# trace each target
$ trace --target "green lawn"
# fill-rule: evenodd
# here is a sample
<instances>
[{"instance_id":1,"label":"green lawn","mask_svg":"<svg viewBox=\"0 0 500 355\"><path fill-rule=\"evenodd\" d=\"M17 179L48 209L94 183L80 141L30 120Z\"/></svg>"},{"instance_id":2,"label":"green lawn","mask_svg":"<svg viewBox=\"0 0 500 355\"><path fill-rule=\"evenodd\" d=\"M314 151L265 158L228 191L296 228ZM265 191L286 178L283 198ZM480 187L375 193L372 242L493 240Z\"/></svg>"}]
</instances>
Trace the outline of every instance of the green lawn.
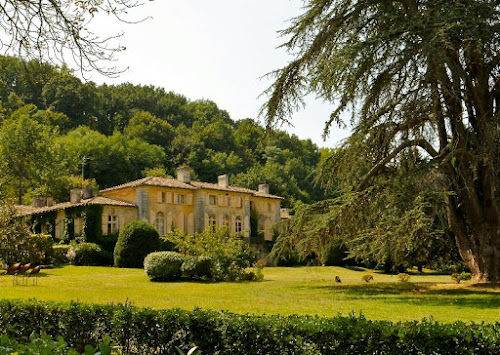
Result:
<instances>
[{"instance_id":1,"label":"green lawn","mask_svg":"<svg viewBox=\"0 0 500 355\"><path fill-rule=\"evenodd\" d=\"M37 285L12 285L12 276L0 276L0 297L65 301L73 300L96 303L123 302L127 300L136 305L157 308L168 308L177 307L190 310L197 306L207 309L224 310L241 313L270 314L316 314L330 316L341 314L346 315L353 311L364 314L368 319L403 320L416 320L432 316L435 320L450 322L457 320L481 322L494 322L500 320L500 290L476 288L467 283L458 285L452 283L450 276L430 275L412 276L411 283L400 283L395 275L374 274L374 282L367 284L360 280L365 272L332 267L264 268L265 282L225 283L202 283L188 282L154 283L149 281L142 270L101 267L83 267L67 266L43 271ZM338 274L343 281L339 284L332 280Z\"/></svg>"}]
</instances>

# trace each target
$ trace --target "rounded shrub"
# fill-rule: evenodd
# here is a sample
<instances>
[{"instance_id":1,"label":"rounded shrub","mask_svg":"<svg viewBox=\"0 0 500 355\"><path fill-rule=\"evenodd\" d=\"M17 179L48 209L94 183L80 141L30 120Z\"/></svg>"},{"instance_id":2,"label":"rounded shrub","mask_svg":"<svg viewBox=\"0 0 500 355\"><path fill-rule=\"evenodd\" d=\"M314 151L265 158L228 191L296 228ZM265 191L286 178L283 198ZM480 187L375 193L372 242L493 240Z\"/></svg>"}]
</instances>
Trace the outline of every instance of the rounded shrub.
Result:
<instances>
[{"instance_id":1,"label":"rounded shrub","mask_svg":"<svg viewBox=\"0 0 500 355\"><path fill-rule=\"evenodd\" d=\"M182 274L183 277L191 279L208 279L212 278L212 272L213 258L206 256L186 256L181 268Z\"/></svg>"},{"instance_id":2,"label":"rounded shrub","mask_svg":"<svg viewBox=\"0 0 500 355\"><path fill-rule=\"evenodd\" d=\"M101 249L98 244L83 242L85 243L75 244L71 246L73 253L68 253L71 262L76 265L84 266L101 265Z\"/></svg>"},{"instance_id":3,"label":"rounded shrub","mask_svg":"<svg viewBox=\"0 0 500 355\"><path fill-rule=\"evenodd\" d=\"M142 221L134 221L127 224L120 232L114 251L114 265L119 267L132 268L142 268L144 259L148 254L158 250L160 246L160 239L158 234L154 227L147 223Z\"/></svg>"},{"instance_id":4,"label":"rounded shrub","mask_svg":"<svg viewBox=\"0 0 500 355\"><path fill-rule=\"evenodd\" d=\"M144 266L145 272L149 279L153 281L166 281L173 280L181 276L181 267L184 261L182 255L176 252L170 252L155 252L148 254L144 260Z\"/></svg>"},{"instance_id":5,"label":"rounded shrub","mask_svg":"<svg viewBox=\"0 0 500 355\"><path fill-rule=\"evenodd\" d=\"M68 263L69 261L67 257L67 254L71 246L66 244L63 244L59 245L53 245L51 255L50 263L55 264L59 264Z\"/></svg>"}]
</instances>

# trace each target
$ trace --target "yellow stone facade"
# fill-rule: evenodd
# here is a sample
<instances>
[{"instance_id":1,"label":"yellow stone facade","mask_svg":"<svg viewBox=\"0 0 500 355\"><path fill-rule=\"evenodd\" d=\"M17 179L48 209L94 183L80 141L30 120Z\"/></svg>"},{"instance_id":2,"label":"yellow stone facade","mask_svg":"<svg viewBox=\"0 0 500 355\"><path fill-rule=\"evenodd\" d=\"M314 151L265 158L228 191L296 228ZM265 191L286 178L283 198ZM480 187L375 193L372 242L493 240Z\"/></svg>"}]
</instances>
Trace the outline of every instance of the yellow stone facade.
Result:
<instances>
[{"instance_id":1,"label":"yellow stone facade","mask_svg":"<svg viewBox=\"0 0 500 355\"><path fill-rule=\"evenodd\" d=\"M103 235L115 234L128 223L135 220L140 220L150 223L162 235L174 230L179 230L189 235L214 227L221 227L226 225L231 233L239 233L248 238L251 234L251 225L250 221L251 211L255 211L258 219L258 232L264 235L265 240L271 241L273 237L273 225L280 221L280 213L281 197L269 194L267 184L260 185L258 191L229 185L228 175L219 176L218 184L191 181L189 171L185 168L180 168L177 179L170 179L159 177L149 177L102 190L99 196L84 198L85 190L75 190L71 192L71 201L51 206L32 208L28 206L17 206L24 211L21 215L42 215L49 212L56 213L53 231L55 238L61 238L65 233L66 210L77 206L102 205L101 227ZM81 235L83 226L83 217L76 214L73 218L74 235Z\"/></svg>"}]
</instances>

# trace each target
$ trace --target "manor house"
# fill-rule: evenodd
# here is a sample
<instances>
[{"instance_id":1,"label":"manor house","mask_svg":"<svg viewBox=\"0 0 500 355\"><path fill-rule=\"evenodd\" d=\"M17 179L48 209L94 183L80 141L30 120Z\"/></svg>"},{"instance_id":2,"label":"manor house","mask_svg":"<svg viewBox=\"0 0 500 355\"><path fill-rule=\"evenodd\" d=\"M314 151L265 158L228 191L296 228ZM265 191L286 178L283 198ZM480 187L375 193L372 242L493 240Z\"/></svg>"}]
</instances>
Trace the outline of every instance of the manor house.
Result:
<instances>
[{"instance_id":1,"label":"manor house","mask_svg":"<svg viewBox=\"0 0 500 355\"><path fill-rule=\"evenodd\" d=\"M230 185L228 175L219 175L217 184L192 181L189 168L177 168L177 179L158 177L147 177L120 185L101 190L98 196L93 196L92 189L87 188L83 190L77 189L71 191L70 201L53 205L46 199L35 199L34 206L17 206L20 215L29 217L40 231L52 233L55 238L60 238L69 231L70 235L80 235L86 227L85 214L85 206L102 206L98 210L101 215L98 219L102 228L102 236L116 233L127 223L134 220L146 221L154 226L161 236L175 229L191 235L209 228L226 225L232 233L240 233L249 238L251 231L251 225L257 226L259 232L269 241L273 239L273 225L280 220L280 205L282 197L270 194L268 184L259 184L258 191ZM257 219L251 224L251 218Z\"/></svg>"}]
</instances>

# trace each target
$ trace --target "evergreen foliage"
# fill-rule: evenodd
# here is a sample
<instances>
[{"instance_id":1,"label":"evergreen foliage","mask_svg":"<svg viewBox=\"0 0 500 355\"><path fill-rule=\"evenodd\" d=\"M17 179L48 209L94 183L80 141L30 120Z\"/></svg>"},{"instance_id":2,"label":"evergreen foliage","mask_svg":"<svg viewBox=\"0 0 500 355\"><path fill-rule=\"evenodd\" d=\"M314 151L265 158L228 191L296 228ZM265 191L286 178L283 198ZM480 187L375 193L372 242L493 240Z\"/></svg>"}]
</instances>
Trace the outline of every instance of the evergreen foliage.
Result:
<instances>
[{"instance_id":1,"label":"evergreen foliage","mask_svg":"<svg viewBox=\"0 0 500 355\"><path fill-rule=\"evenodd\" d=\"M166 251L161 252L154 252L147 255L144 260L144 267L146 275L153 281L171 281L177 279L181 276L181 266L183 265L184 259L182 255L176 252Z\"/></svg>"},{"instance_id":2,"label":"evergreen foliage","mask_svg":"<svg viewBox=\"0 0 500 355\"><path fill-rule=\"evenodd\" d=\"M86 345L98 346L106 333L116 352L131 354L174 354L176 346L186 352L196 344L203 354L302 354L307 355L330 354L492 354L500 353L500 341L499 324L480 324L457 322L450 324L440 323L427 319L421 321L406 322L372 321L354 314L330 318L314 316L246 315L197 309L190 311L176 309L156 310L135 307L128 304L117 304L101 305L77 303L73 302L69 304L48 302L0 300L0 328L7 337L18 340L28 339L32 334L47 333L50 337L62 336L69 347L83 351Z\"/></svg>"},{"instance_id":3,"label":"evergreen foliage","mask_svg":"<svg viewBox=\"0 0 500 355\"><path fill-rule=\"evenodd\" d=\"M133 221L124 226L124 227L120 232L114 251L114 265L119 267L136 268L142 268L144 264L144 260L147 255L159 249L160 245L160 239L157 231L148 223L141 221Z\"/></svg>"}]
</instances>

